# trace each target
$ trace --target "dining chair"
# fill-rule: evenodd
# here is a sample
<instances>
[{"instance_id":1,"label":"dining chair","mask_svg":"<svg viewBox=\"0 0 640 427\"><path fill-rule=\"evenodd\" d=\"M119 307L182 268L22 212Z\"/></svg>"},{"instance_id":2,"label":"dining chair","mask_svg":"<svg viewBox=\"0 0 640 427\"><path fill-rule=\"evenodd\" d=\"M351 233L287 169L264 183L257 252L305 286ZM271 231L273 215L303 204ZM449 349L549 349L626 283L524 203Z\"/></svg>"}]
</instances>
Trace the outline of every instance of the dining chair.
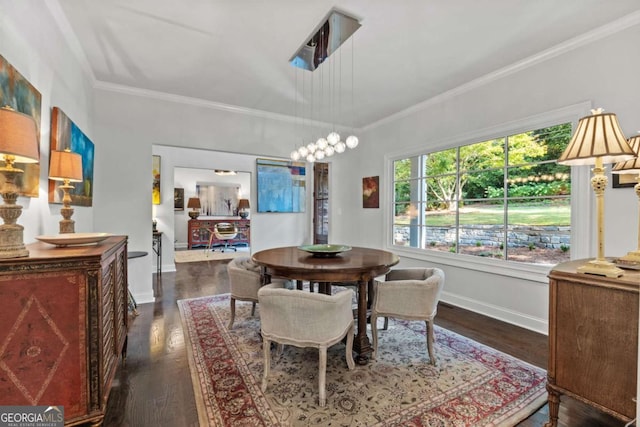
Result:
<instances>
[{"instance_id":1,"label":"dining chair","mask_svg":"<svg viewBox=\"0 0 640 427\"><path fill-rule=\"evenodd\" d=\"M230 283L230 318L227 329L232 329L235 320L236 308L236 300L252 302L252 307L251 316L255 316L255 308L258 301L258 291L262 285L261 271L260 266L256 264L248 257L239 257L233 259L226 265ZM280 287L285 286L286 281L282 279L272 279L272 283Z\"/></svg>"},{"instance_id":2,"label":"dining chair","mask_svg":"<svg viewBox=\"0 0 640 427\"><path fill-rule=\"evenodd\" d=\"M345 350L348 369L353 370L355 366L352 353L354 333L354 321L351 305L354 291L346 289L333 295L327 295L320 293L313 293L300 290L279 288L275 285L266 285L257 292L260 306L261 332L263 340L264 368L261 391L266 392L271 363L271 342L277 343L281 349L282 345L318 348L319 352L318 382L319 394L319 406L324 407L326 403L326 375L327 349L347 337Z\"/></svg>"},{"instance_id":3,"label":"dining chair","mask_svg":"<svg viewBox=\"0 0 640 427\"><path fill-rule=\"evenodd\" d=\"M378 345L378 334L377 321L378 317L385 317L384 330L388 325L388 317L410 320L422 320L426 323L427 348L431 365L435 366L437 362L433 348L435 338L433 322L437 312L437 306L445 279L444 272L438 268L424 268L418 267L393 269L385 277L385 281L375 281L374 286L374 297L371 309L371 325L373 340L372 344L373 348L372 358L376 357Z\"/></svg>"}]
</instances>

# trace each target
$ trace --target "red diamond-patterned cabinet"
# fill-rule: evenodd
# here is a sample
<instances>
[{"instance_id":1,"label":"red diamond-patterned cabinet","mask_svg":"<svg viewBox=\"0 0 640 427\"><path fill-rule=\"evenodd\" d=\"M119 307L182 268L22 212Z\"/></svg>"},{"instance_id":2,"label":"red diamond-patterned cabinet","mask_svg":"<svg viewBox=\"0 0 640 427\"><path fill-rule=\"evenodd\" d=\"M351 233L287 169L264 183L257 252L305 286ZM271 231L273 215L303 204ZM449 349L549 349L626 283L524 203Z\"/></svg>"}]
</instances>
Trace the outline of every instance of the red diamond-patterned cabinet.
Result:
<instances>
[{"instance_id":1,"label":"red diamond-patterned cabinet","mask_svg":"<svg viewBox=\"0 0 640 427\"><path fill-rule=\"evenodd\" d=\"M230 223L235 225L238 232L235 238L228 241L229 245L242 244L250 245L250 219L231 219L197 219L188 221L188 249L198 246L208 246L210 235L213 230L216 223ZM225 242L214 237L212 243L213 246L220 245L224 245Z\"/></svg>"},{"instance_id":2,"label":"red diamond-patterned cabinet","mask_svg":"<svg viewBox=\"0 0 640 427\"><path fill-rule=\"evenodd\" d=\"M127 237L113 236L95 245L57 247L41 242L27 245L30 257L0 260L0 405L42 406L47 405L64 405L65 425L85 424L100 425L104 416L110 388L120 357L126 353L128 311L127 266Z\"/></svg>"}]
</instances>

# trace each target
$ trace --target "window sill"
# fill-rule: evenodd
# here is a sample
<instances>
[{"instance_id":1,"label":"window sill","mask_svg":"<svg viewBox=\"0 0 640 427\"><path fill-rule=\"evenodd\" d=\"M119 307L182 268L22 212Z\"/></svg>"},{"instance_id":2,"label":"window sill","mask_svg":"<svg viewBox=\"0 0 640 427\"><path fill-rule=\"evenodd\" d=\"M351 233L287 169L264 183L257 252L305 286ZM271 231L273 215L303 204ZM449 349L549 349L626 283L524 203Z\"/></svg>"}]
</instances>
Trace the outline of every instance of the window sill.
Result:
<instances>
[{"instance_id":1,"label":"window sill","mask_svg":"<svg viewBox=\"0 0 640 427\"><path fill-rule=\"evenodd\" d=\"M551 265L541 265L511 262L497 259L491 259L470 255L449 253L431 250L402 247L403 246L389 246L387 249L395 253L399 256L424 261L437 262L435 263L446 265L510 277L536 282L547 285L549 272L553 266Z\"/></svg>"}]
</instances>

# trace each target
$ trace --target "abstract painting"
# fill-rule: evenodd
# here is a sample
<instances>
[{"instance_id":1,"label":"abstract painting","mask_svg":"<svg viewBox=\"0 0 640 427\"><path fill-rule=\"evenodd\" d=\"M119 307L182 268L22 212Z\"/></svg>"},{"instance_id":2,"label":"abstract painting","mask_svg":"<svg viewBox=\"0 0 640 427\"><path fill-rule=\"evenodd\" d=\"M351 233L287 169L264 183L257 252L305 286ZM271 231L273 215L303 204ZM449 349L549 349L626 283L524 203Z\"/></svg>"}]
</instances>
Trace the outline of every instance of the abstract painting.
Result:
<instances>
[{"instance_id":1,"label":"abstract painting","mask_svg":"<svg viewBox=\"0 0 640 427\"><path fill-rule=\"evenodd\" d=\"M50 149L60 151L67 149L82 156L82 164L83 182L70 183L75 187L69 191L71 198L71 205L82 206L92 206L93 186L94 156L95 148L93 143L61 109L57 107L53 107L51 114L51 138ZM49 203L62 203L62 194L58 187L63 183L58 181L49 180Z\"/></svg>"},{"instance_id":2,"label":"abstract painting","mask_svg":"<svg viewBox=\"0 0 640 427\"><path fill-rule=\"evenodd\" d=\"M15 110L33 117L36 124L38 140L38 148L40 145L41 123L41 95L5 58L0 55L0 107L9 106ZM20 195L28 197L38 197L40 170L40 163L32 163L26 164L16 163L15 166L25 172L15 180ZM4 182L4 177L0 175L0 187Z\"/></svg>"},{"instance_id":3,"label":"abstract painting","mask_svg":"<svg viewBox=\"0 0 640 427\"><path fill-rule=\"evenodd\" d=\"M283 213L296 213L305 211L306 181L306 176L305 163L265 159L257 159L257 178L258 212Z\"/></svg>"},{"instance_id":4,"label":"abstract painting","mask_svg":"<svg viewBox=\"0 0 640 427\"><path fill-rule=\"evenodd\" d=\"M379 208L379 178L380 177L376 176L371 177L363 177L363 194L363 208Z\"/></svg>"},{"instance_id":5,"label":"abstract painting","mask_svg":"<svg viewBox=\"0 0 640 427\"><path fill-rule=\"evenodd\" d=\"M233 183L206 183L196 182L196 196L200 199L201 205L200 213L204 216L236 216L239 197L240 185Z\"/></svg>"},{"instance_id":6,"label":"abstract painting","mask_svg":"<svg viewBox=\"0 0 640 427\"><path fill-rule=\"evenodd\" d=\"M157 205L161 204L161 157L153 154L152 159L152 204Z\"/></svg>"}]
</instances>

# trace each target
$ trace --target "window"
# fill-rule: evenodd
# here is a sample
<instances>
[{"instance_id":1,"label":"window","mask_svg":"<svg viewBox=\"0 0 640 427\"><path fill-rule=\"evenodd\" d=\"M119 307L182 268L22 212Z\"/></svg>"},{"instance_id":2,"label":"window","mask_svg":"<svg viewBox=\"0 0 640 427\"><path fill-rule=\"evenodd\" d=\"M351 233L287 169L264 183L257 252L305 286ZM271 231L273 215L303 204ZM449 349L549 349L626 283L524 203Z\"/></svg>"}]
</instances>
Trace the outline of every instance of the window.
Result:
<instances>
[{"instance_id":1,"label":"window","mask_svg":"<svg viewBox=\"0 0 640 427\"><path fill-rule=\"evenodd\" d=\"M561 154L571 138L571 123L565 123L448 149L400 159L393 161L394 190L393 245L537 264L554 264L570 259L571 213L571 167L556 164L556 160Z\"/></svg>"}]
</instances>

